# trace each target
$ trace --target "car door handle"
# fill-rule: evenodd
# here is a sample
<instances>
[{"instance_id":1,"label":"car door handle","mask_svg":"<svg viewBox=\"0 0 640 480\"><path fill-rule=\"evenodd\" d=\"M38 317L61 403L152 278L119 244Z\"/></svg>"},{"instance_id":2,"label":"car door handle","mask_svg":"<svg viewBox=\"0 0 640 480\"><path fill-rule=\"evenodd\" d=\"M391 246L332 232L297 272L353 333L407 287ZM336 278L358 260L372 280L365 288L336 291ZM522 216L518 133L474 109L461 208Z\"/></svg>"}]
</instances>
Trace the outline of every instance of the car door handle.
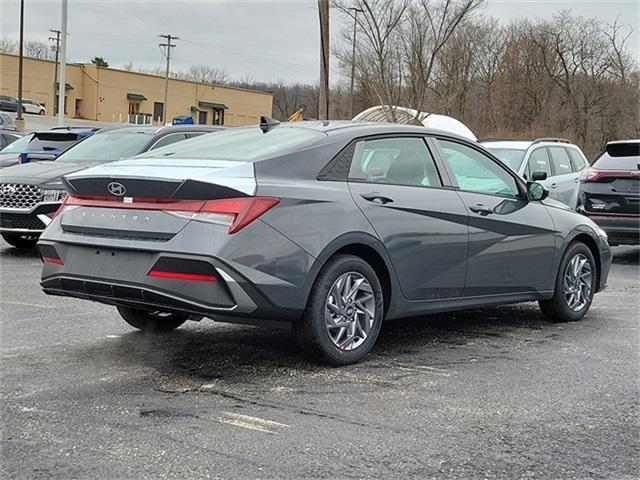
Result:
<instances>
[{"instance_id":1,"label":"car door handle","mask_svg":"<svg viewBox=\"0 0 640 480\"><path fill-rule=\"evenodd\" d=\"M371 192L373 193L364 194L360 194L362 198L368 201L385 205L385 204L394 202L392 198L387 197L375 192Z\"/></svg>"},{"instance_id":2,"label":"car door handle","mask_svg":"<svg viewBox=\"0 0 640 480\"><path fill-rule=\"evenodd\" d=\"M574 183L580 183L580 177L576 177L575 179L574 177Z\"/></svg>"},{"instance_id":3,"label":"car door handle","mask_svg":"<svg viewBox=\"0 0 640 480\"><path fill-rule=\"evenodd\" d=\"M493 209L489 208L482 204L480 204L473 206L469 207L469 208L472 212L477 213L483 216L489 215L494 213Z\"/></svg>"},{"instance_id":4,"label":"car door handle","mask_svg":"<svg viewBox=\"0 0 640 480\"><path fill-rule=\"evenodd\" d=\"M553 189L557 188L558 184L554 182L555 183L551 183L550 186Z\"/></svg>"}]
</instances>

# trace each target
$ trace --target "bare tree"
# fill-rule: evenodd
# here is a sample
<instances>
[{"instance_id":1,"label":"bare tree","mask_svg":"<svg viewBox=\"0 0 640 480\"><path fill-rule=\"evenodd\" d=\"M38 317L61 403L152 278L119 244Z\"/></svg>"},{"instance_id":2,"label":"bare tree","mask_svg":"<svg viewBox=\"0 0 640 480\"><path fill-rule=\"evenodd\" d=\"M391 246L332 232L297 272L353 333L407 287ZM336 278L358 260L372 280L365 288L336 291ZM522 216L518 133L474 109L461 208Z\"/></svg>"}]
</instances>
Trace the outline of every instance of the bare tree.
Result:
<instances>
[{"instance_id":1,"label":"bare tree","mask_svg":"<svg viewBox=\"0 0 640 480\"><path fill-rule=\"evenodd\" d=\"M186 74L186 77L191 80L201 83L216 85L223 85L228 79L228 73L226 70L219 68L215 68L202 64L191 66Z\"/></svg>"}]
</instances>

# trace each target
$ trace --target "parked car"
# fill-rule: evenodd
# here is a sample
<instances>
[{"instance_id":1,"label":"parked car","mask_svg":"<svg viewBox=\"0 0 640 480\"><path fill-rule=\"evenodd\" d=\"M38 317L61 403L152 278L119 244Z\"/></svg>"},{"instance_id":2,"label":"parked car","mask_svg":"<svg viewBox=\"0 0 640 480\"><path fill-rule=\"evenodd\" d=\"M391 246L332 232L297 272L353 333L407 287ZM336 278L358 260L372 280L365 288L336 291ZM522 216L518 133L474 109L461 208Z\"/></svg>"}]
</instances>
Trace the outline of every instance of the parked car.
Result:
<instances>
[{"instance_id":1,"label":"parked car","mask_svg":"<svg viewBox=\"0 0 640 480\"><path fill-rule=\"evenodd\" d=\"M465 308L538 300L544 314L556 321L576 321L587 313L595 293L605 287L611 259L605 233L589 219L546 197L548 192L537 182L527 183L476 143L452 134L409 125L295 122L283 125L265 118L259 127L243 127L169 146L123 161L99 166L64 177L69 196L37 245L44 262L41 284L45 293L87 299L116 306L123 319L135 328L151 332L173 330L186 321L210 316L213 320L289 326L302 349L320 361L338 366L362 360L375 342L383 320Z\"/></svg>"},{"instance_id":2,"label":"parked car","mask_svg":"<svg viewBox=\"0 0 640 480\"><path fill-rule=\"evenodd\" d=\"M0 95L0 111L6 111L17 112L18 102L17 98L12 96L4 95Z\"/></svg>"},{"instance_id":3,"label":"parked car","mask_svg":"<svg viewBox=\"0 0 640 480\"><path fill-rule=\"evenodd\" d=\"M29 133L22 136L10 144L6 145L0 152L0 170L6 167L19 164L20 153L27 148L27 146L33 137L33 133ZM10 131L10 133L20 134L18 132Z\"/></svg>"},{"instance_id":4,"label":"parked car","mask_svg":"<svg viewBox=\"0 0 640 480\"><path fill-rule=\"evenodd\" d=\"M23 164L35 161L40 161L53 160L72 146L94 134L100 129L96 128L79 128L65 127L64 129L40 131L32 133L29 142L24 149L20 151L17 157L17 163Z\"/></svg>"},{"instance_id":5,"label":"parked car","mask_svg":"<svg viewBox=\"0 0 640 480\"><path fill-rule=\"evenodd\" d=\"M574 209L576 208L581 173L588 167L588 161L579 147L573 144L569 140L554 138L542 138L532 141L523 141L492 139L483 139L479 142L492 153L526 180L531 179L534 172L542 172L547 175L545 180L540 175L537 180L550 191L550 197L562 202Z\"/></svg>"},{"instance_id":6,"label":"parked car","mask_svg":"<svg viewBox=\"0 0 640 480\"><path fill-rule=\"evenodd\" d=\"M206 133L221 129L222 127L192 125L188 127L123 127L104 130L75 145L52 162L35 162L24 165L18 165L0 170L0 233L7 243L20 248L30 248L34 247L38 237L60 205L66 195L61 176L99 164L127 158L142 152Z\"/></svg>"},{"instance_id":7,"label":"parked car","mask_svg":"<svg viewBox=\"0 0 640 480\"><path fill-rule=\"evenodd\" d=\"M579 199L578 211L587 216L608 233L610 245L628 244L635 245L640 244L640 140L610 141L604 150L582 176Z\"/></svg>"},{"instance_id":8,"label":"parked car","mask_svg":"<svg viewBox=\"0 0 640 480\"><path fill-rule=\"evenodd\" d=\"M12 130L8 130L0 129L0 157L2 154L2 150L9 145L13 143L24 136L24 133Z\"/></svg>"},{"instance_id":9,"label":"parked car","mask_svg":"<svg viewBox=\"0 0 640 480\"><path fill-rule=\"evenodd\" d=\"M22 99L22 108L23 112L28 113L42 115L46 115L46 108L42 105L33 100L29 99Z\"/></svg>"},{"instance_id":10,"label":"parked car","mask_svg":"<svg viewBox=\"0 0 640 480\"><path fill-rule=\"evenodd\" d=\"M11 130L16 131L17 129L14 118L13 116L9 114L4 112L0 112L0 128L4 130Z\"/></svg>"}]
</instances>

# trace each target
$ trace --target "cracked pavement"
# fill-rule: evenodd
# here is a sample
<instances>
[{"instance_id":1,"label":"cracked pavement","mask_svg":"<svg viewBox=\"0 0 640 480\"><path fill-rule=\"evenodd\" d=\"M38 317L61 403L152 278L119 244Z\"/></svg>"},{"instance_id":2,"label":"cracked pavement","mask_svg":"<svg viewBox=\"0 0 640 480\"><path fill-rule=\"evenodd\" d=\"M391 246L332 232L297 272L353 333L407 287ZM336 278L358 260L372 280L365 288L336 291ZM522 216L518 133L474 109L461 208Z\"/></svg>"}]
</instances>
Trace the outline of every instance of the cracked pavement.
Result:
<instances>
[{"instance_id":1,"label":"cracked pavement","mask_svg":"<svg viewBox=\"0 0 640 480\"><path fill-rule=\"evenodd\" d=\"M315 365L299 355L289 331L192 321L173 333L148 337L128 327L111 307L78 300L45 296L38 286L40 262L34 253L23 253L0 242L0 318L2 434L1 469L3 478L19 479L306 478L473 478L636 479L640 474L639 394L640 390L640 248L617 247L607 290L597 296L588 317L576 324L547 323L533 303L402 320L385 324L372 354L361 364L337 369Z\"/></svg>"}]
</instances>

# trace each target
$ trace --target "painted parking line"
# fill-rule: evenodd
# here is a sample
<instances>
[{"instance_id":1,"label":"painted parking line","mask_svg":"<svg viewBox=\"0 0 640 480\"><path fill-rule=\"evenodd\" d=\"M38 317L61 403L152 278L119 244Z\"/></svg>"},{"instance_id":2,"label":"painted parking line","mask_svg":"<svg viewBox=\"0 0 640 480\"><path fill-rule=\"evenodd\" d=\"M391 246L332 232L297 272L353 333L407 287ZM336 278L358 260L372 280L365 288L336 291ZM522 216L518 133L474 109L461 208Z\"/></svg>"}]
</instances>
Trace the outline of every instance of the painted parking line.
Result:
<instances>
[{"instance_id":1,"label":"painted parking line","mask_svg":"<svg viewBox=\"0 0 640 480\"><path fill-rule=\"evenodd\" d=\"M276 434L279 428L289 428L290 426L285 424L257 417L232 413L228 412L223 412L224 416L218 419L221 423L232 425L238 427L269 434Z\"/></svg>"}]
</instances>

